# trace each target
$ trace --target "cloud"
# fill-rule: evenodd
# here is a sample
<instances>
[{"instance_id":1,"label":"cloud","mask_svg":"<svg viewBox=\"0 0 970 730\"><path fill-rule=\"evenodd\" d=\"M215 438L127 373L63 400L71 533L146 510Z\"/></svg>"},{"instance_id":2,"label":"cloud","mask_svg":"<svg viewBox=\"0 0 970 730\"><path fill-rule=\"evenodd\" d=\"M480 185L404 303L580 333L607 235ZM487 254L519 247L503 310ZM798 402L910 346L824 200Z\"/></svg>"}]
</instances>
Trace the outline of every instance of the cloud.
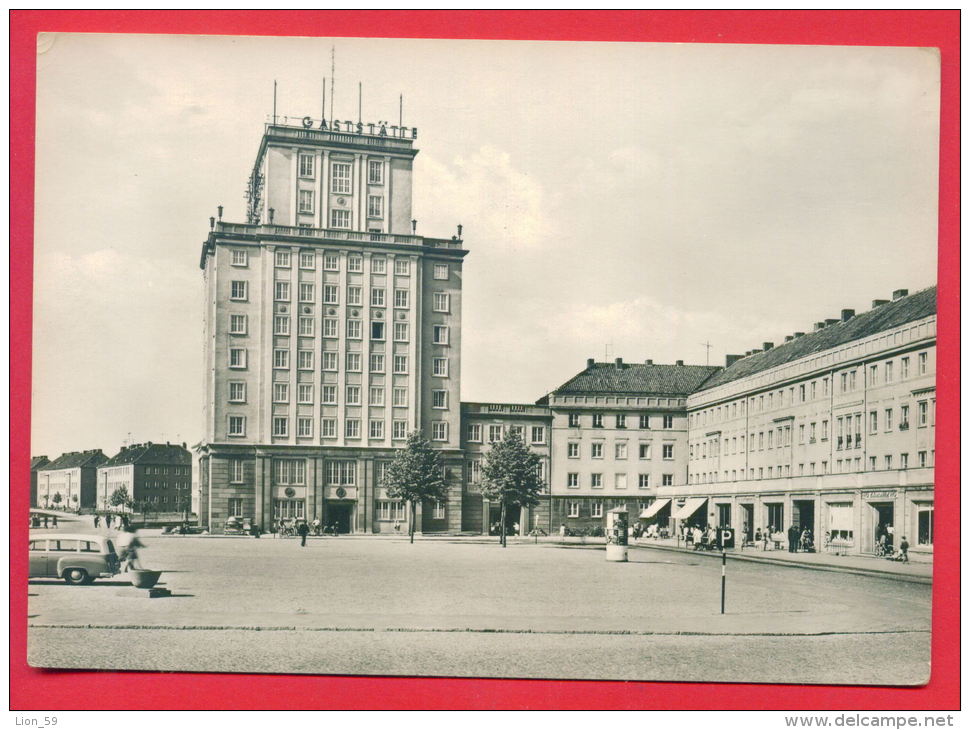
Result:
<instances>
[{"instance_id":1,"label":"cloud","mask_svg":"<svg viewBox=\"0 0 970 730\"><path fill-rule=\"evenodd\" d=\"M517 166L509 152L485 144L466 156L458 156L448 162L426 154L420 162L421 169L415 178L415 200L423 209L414 213L424 217L422 228L436 235L439 230L453 230L455 223L462 222L479 244L502 250L534 249L548 242L554 230L550 208L554 202L536 178Z\"/></svg>"}]
</instances>

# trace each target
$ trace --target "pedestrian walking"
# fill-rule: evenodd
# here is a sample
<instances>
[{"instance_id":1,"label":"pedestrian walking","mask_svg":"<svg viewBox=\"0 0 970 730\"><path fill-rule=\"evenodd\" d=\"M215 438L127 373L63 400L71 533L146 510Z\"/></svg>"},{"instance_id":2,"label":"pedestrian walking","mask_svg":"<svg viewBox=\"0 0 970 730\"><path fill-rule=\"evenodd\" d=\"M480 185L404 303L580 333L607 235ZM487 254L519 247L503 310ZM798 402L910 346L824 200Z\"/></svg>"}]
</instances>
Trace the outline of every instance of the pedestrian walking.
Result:
<instances>
[{"instance_id":1,"label":"pedestrian walking","mask_svg":"<svg viewBox=\"0 0 970 730\"><path fill-rule=\"evenodd\" d=\"M307 536L311 530L305 521L301 521L297 527L297 532L301 539L301 547L305 547L307 538Z\"/></svg>"},{"instance_id":2,"label":"pedestrian walking","mask_svg":"<svg viewBox=\"0 0 970 730\"><path fill-rule=\"evenodd\" d=\"M56 515L52 516L52 524L53 528L57 528L58 524L58 519Z\"/></svg>"},{"instance_id":3,"label":"pedestrian walking","mask_svg":"<svg viewBox=\"0 0 970 730\"><path fill-rule=\"evenodd\" d=\"M96 514L95 513L93 520L94 527L95 529L99 528L100 522L100 516Z\"/></svg>"},{"instance_id":4,"label":"pedestrian walking","mask_svg":"<svg viewBox=\"0 0 970 730\"><path fill-rule=\"evenodd\" d=\"M899 549L893 559L899 561L909 563L908 554L909 544L906 536L902 536L901 540L899 544Z\"/></svg>"},{"instance_id":5,"label":"pedestrian walking","mask_svg":"<svg viewBox=\"0 0 970 730\"><path fill-rule=\"evenodd\" d=\"M791 525L788 530L788 534L789 552L793 553L797 552L797 545L799 534L797 527Z\"/></svg>"},{"instance_id":6,"label":"pedestrian walking","mask_svg":"<svg viewBox=\"0 0 970 730\"><path fill-rule=\"evenodd\" d=\"M46 530L49 526L49 519L48 515L45 514L43 517L43 526Z\"/></svg>"},{"instance_id":7,"label":"pedestrian walking","mask_svg":"<svg viewBox=\"0 0 970 730\"><path fill-rule=\"evenodd\" d=\"M113 515L109 513L105 515L105 525L107 529L110 529L111 527Z\"/></svg>"}]
</instances>

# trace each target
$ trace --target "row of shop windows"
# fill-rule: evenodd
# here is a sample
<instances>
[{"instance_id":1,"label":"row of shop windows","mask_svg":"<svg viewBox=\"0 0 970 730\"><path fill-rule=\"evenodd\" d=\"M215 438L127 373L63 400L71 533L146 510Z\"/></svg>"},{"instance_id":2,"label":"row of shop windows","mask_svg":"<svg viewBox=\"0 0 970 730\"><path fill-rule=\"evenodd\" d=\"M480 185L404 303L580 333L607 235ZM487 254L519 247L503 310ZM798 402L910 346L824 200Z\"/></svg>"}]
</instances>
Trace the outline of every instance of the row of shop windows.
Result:
<instances>
[{"instance_id":1,"label":"row of shop windows","mask_svg":"<svg viewBox=\"0 0 970 730\"><path fill-rule=\"evenodd\" d=\"M276 499L273 503L273 516L275 520L284 519L305 519L306 511L305 500L287 499ZM404 501L380 500L375 503L375 511L376 519L383 521L405 521L407 517L407 506ZM228 516L244 517L244 500L240 498L229 498L227 508ZM442 502L435 502L432 506L432 515L434 519L444 519L446 515L446 505Z\"/></svg>"}]
</instances>

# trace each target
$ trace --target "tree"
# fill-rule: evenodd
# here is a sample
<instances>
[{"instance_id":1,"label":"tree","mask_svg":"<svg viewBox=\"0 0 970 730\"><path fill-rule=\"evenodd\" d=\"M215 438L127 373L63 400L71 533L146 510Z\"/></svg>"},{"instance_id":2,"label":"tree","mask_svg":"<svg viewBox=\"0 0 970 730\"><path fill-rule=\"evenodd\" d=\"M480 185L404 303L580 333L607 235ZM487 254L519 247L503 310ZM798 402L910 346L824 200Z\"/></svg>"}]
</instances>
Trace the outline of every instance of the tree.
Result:
<instances>
[{"instance_id":1,"label":"tree","mask_svg":"<svg viewBox=\"0 0 970 730\"><path fill-rule=\"evenodd\" d=\"M490 500L498 501L501 506L501 522L500 545L506 546L506 515L508 506L530 507L539 504L537 496L544 489L544 482L539 476L541 458L527 447L516 430L510 429L503 440L494 444L484 457L482 468L482 494Z\"/></svg>"},{"instance_id":2,"label":"tree","mask_svg":"<svg viewBox=\"0 0 970 730\"><path fill-rule=\"evenodd\" d=\"M393 459L387 467L382 485L386 488L389 497L406 501L409 505L410 518L409 533L411 544L414 540L416 513L416 506L419 501L444 499L446 490L440 452L432 448L430 442L423 438L420 431L410 433L405 447L397 450Z\"/></svg>"},{"instance_id":3,"label":"tree","mask_svg":"<svg viewBox=\"0 0 970 730\"><path fill-rule=\"evenodd\" d=\"M55 506L59 505L62 501L62 497L60 493L56 491L51 500Z\"/></svg>"},{"instance_id":4,"label":"tree","mask_svg":"<svg viewBox=\"0 0 970 730\"><path fill-rule=\"evenodd\" d=\"M190 493L186 490L179 490L176 499L176 510L182 512L183 517L183 521L187 522L189 518L189 512L192 506L192 498Z\"/></svg>"},{"instance_id":5,"label":"tree","mask_svg":"<svg viewBox=\"0 0 970 730\"><path fill-rule=\"evenodd\" d=\"M125 486L120 487L116 488L109 498L109 503L111 506L120 507L124 510L129 508L134 504Z\"/></svg>"}]
</instances>

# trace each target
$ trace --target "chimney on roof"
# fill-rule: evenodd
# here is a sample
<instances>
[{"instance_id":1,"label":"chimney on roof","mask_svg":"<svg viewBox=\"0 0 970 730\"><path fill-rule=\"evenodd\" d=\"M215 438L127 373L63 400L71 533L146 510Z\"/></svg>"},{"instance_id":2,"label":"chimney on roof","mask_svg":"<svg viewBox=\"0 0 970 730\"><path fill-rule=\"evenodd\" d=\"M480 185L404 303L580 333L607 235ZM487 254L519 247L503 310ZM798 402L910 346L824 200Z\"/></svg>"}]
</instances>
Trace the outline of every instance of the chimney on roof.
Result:
<instances>
[{"instance_id":1,"label":"chimney on roof","mask_svg":"<svg viewBox=\"0 0 970 730\"><path fill-rule=\"evenodd\" d=\"M846 322L850 320L855 314L855 309L841 309L841 321Z\"/></svg>"},{"instance_id":2,"label":"chimney on roof","mask_svg":"<svg viewBox=\"0 0 970 730\"><path fill-rule=\"evenodd\" d=\"M812 331L819 331L825 327L827 322L821 321L818 322L814 323L814 330Z\"/></svg>"},{"instance_id":3,"label":"chimney on roof","mask_svg":"<svg viewBox=\"0 0 970 730\"><path fill-rule=\"evenodd\" d=\"M773 348L774 344L771 342L764 342L763 344L763 348L766 352L767 351Z\"/></svg>"},{"instance_id":4,"label":"chimney on roof","mask_svg":"<svg viewBox=\"0 0 970 730\"><path fill-rule=\"evenodd\" d=\"M793 335L788 335L784 337L784 342L786 342L786 343L791 341L795 338L794 337Z\"/></svg>"},{"instance_id":5,"label":"chimney on roof","mask_svg":"<svg viewBox=\"0 0 970 730\"><path fill-rule=\"evenodd\" d=\"M830 318L825 320L825 325L827 326L838 323L841 320L837 319Z\"/></svg>"},{"instance_id":6,"label":"chimney on roof","mask_svg":"<svg viewBox=\"0 0 970 730\"><path fill-rule=\"evenodd\" d=\"M645 365L653 365L653 360L651 359L646 359L645 361Z\"/></svg>"},{"instance_id":7,"label":"chimney on roof","mask_svg":"<svg viewBox=\"0 0 970 730\"><path fill-rule=\"evenodd\" d=\"M593 368L595 364L595 362L594 358L588 358L587 361L587 369Z\"/></svg>"},{"instance_id":8,"label":"chimney on roof","mask_svg":"<svg viewBox=\"0 0 970 730\"><path fill-rule=\"evenodd\" d=\"M795 332L793 335L794 338L798 338L803 336L806 334L803 332Z\"/></svg>"},{"instance_id":9,"label":"chimney on roof","mask_svg":"<svg viewBox=\"0 0 970 730\"><path fill-rule=\"evenodd\" d=\"M898 289L893 292L892 296L893 302L901 298L908 296L908 289Z\"/></svg>"},{"instance_id":10,"label":"chimney on roof","mask_svg":"<svg viewBox=\"0 0 970 730\"><path fill-rule=\"evenodd\" d=\"M187 448L186 442L182 442L181 446L183 450Z\"/></svg>"},{"instance_id":11,"label":"chimney on roof","mask_svg":"<svg viewBox=\"0 0 970 730\"><path fill-rule=\"evenodd\" d=\"M615 359L615 365L617 369L622 368L623 364L623 362L622 358L618 357L616 358Z\"/></svg>"},{"instance_id":12,"label":"chimney on roof","mask_svg":"<svg viewBox=\"0 0 970 730\"><path fill-rule=\"evenodd\" d=\"M736 362L745 356L740 355L736 355L728 354L725 359L725 367L729 367Z\"/></svg>"},{"instance_id":13,"label":"chimney on roof","mask_svg":"<svg viewBox=\"0 0 970 730\"><path fill-rule=\"evenodd\" d=\"M749 350L747 351L746 351L744 356L747 357L751 355L753 351Z\"/></svg>"},{"instance_id":14,"label":"chimney on roof","mask_svg":"<svg viewBox=\"0 0 970 730\"><path fill-rule=\"evenodd\" d=\"M758 354L762 352L762 350L758 349L753 349L751 352L752 355Z\"/></svg>"},{"instance_id":15,"label":"chimney on roof","mask_svg":"<svg viewBox=\"0 0 970 730\"><path fill-rule=\"evenodd\" d=\"M889 303L889 300L880 299L872 300L871 306L872 310L881 306Z\"/></svg>"},{"instance_id":16,"label":"chimney on roof","mask_svg":"<svg viewBox=\"0 0 970 730\"><path fill-rule=\"evenodd\" d=\"M677 360L675 364L678 366L682 366L684 365L684 361L682 360Z\"/></svg>"}]
</instances>

